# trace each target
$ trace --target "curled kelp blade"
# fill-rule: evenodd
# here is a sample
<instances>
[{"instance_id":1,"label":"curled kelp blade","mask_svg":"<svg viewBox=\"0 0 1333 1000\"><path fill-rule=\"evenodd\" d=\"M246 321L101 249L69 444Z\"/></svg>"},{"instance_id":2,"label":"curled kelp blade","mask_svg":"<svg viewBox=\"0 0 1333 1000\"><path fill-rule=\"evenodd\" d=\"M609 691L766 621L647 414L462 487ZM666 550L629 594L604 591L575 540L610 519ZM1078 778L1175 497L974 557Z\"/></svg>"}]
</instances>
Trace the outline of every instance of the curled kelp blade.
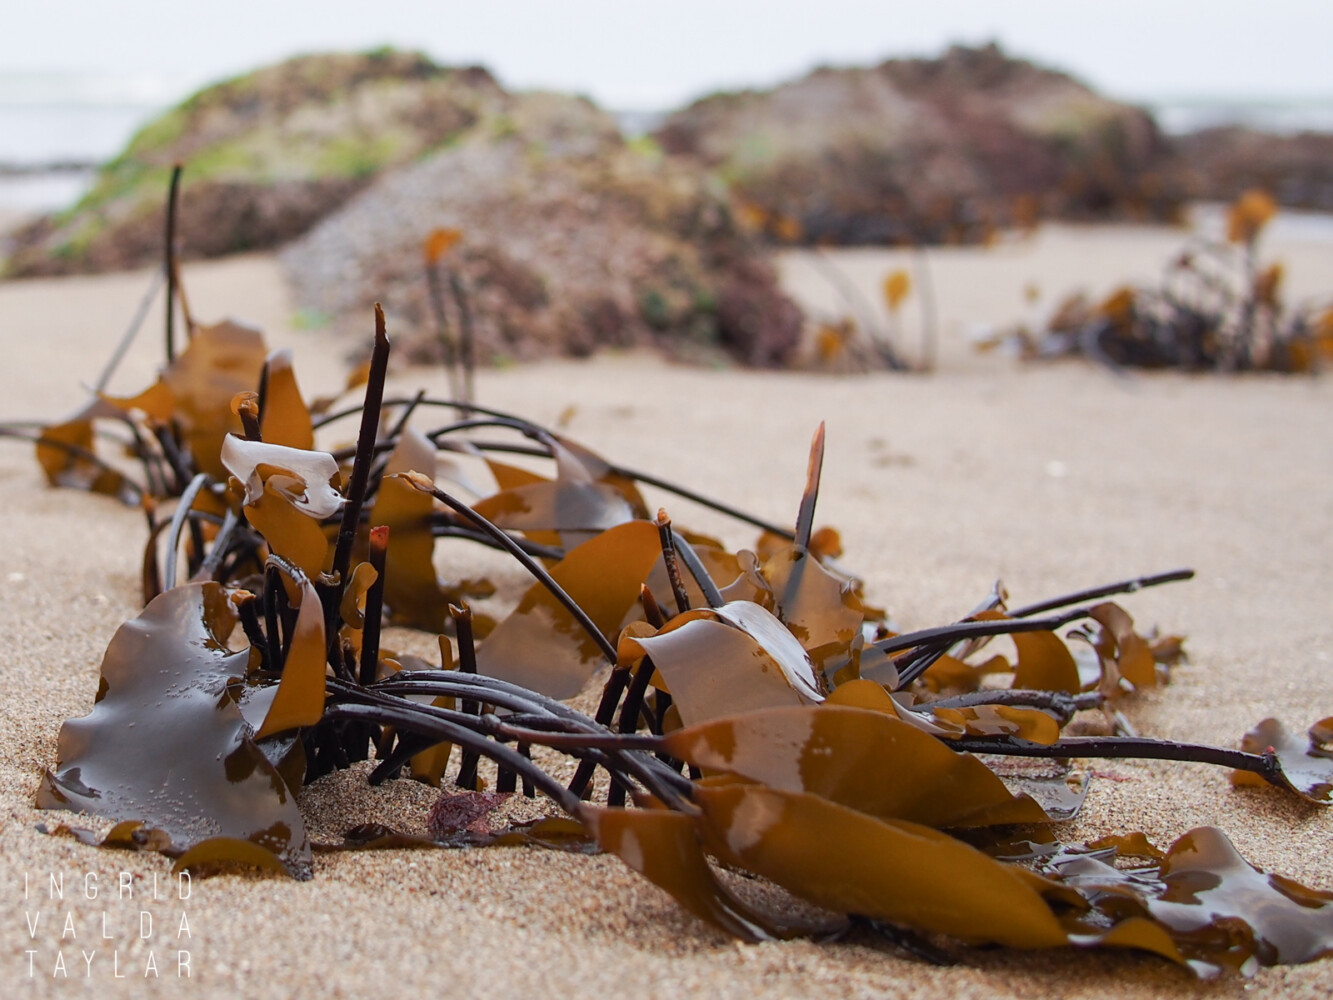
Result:
<instances>
[{"instance_id":1,"label":"curled kelp blade","mask_svg":"<svg viewBox=\"0 0 1333 1000\"><path fill-rule=\"evenodd\" d=\"M244 485L246 504L256 502L262 494L264 486L271 484L284 493L301 512L314 519L323 519L331 516L342 508L345 499L334 485L339 476L338 464L331 454L240 438L228 433L221 441L220 458L223 466Z\"/></svg>"},{"instance_id":2,"label":"curled kelp blade","mask_svg":"<svg viewBox=\"0 0 1333 1000\"><path fill-rule=\"evenodd\" d=\"M58 770L44 776L37 795L39 807L78 809L117 820L137 820L170 836L170 853L180 854L208 839L228 836L269 851L295 877L309 877L310 853L301 814L283 778L255 743L238 704L250 650L231 651L224 642L235 621L223 588L215 583L182 585L161 595L115 633L103 659L99 697L89 716L68 720L60 729Z\"/></svg>"},{"instance_id":3,"label":"curled kelp blade","mask_svg":"<svg viewBox=\"0 0 1333 1000\"><path fill-rule=\"evenodd\" d=\"M622 635L619 652L622 663L631 663L649 655L686 726L715 718L763 708L814 704L824 699L811 661L800 644L777 618L757 604L734 600L719 608L691 611L672 619L654 635L636 635L630 630Z\"/></svg>"},{"instance_id":4,"label":"curled kelp blade","mask_svg":"<svg viewBox=\"0 0 1333 1000\"><path fill-rule=\"evenodd\" d=\"M963 827L1016 823L1045 823L1049 818L1031 798L1011 794L1000 779L973 755L951 751L940 740L884 712L827 705L774 708L713 720L668 734L664 741L670 754L706 770L730 773L784 791L807 792L863 813L887 819L902 819L933 827Z\"/></svg>"},{"instance_id":5,"label":"curled kelp blade","mask_svg":"<svg viewBox=\"0 0 1333 1000\"><path fill-rule=\"evenodd\" d=\"M1118 675L1138 689L1156 687L1159 682L1158 667L1149 643L1135 631L1133 619L1118 605L1112 602L1105 602L1090 609L1090 615L1102 628L1098 641L1094 643L1104 663L1109 661L1114 663Z\"/></svg>"},{"instance_id":6,"label":"curled kelp blade","mask_svg":"<svg viewBox=\"0 0 1333 1000\"><path fill-rule=\"evenodd\" d=\"M1283 784L1306 800L1322 805L1333 803L1333 738L1333 717L1319 721L1309 729L1308 742L1291 733L1278 719L1266 718L1242 738L1241 750L1261 754L1271 749L1276 757ZM1232 775L1233 784L1250 786L1268 784L1262 776L1248 772L1235 771Z\"/></svg>"},{"instance_id":7,"label":"curled kelp blade","mask_svg":"<svg viewBox=\"0 0 1333 1000\"><path fill-rule=\"evenodd\" d=\"M528 589L513 612L498 624L477 650L477 668L480 673L517 683L553 698L568 698L578 693L604 658L602 648L546 586L538 582ZM641 586L661 552L657 527L647 521L631 521L604 531L571 551L549 571L552 578L580 606L605 637L613 638L629 608L638 600Z\"/></svg>"}]
</instances>

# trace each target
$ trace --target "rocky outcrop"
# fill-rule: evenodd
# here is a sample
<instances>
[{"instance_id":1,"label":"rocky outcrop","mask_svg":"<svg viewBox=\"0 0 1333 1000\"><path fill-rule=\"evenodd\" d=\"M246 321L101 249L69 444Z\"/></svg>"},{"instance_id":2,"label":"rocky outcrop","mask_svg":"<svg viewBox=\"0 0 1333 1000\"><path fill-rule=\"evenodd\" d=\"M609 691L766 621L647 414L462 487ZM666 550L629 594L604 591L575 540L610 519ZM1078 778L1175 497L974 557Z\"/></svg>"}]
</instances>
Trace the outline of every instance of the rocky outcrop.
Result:
<instances>
[{"instance_id":1,"label":"rocky outcrop","mask_svg":"<svg viewBox=\"0 0 1333 1000\"><path fill-rule=\"evenodd\" d=\"M1322 211L1333 211L1333 134L1308 132L1291 135L1279 135L1241 127L1210 128L1180 137L1174 142L1184 186L1192 198L1215 201L1231 201L1247 190L1254 188L1267 190L1282 206Z\"/></svg>"},{"instance_id":2,"label":"rocky outcrop","mask_svg":"<svg viewBox=\"0 0 1333 1000\"><path fill-rule=\"evenodd\" d=\"M782 365L796 348L802 320L798 309L778 290L774 271L734 221L724 193L703 172L671 162L653 148L623 141L613 119L584 100L547 93L515 97L500 126L471 130L463 139L408 167L389 173L282 253L301 306L363 334L375 301L383 303L397 342L422 361L443 355L426 279L425 240L436 229L458 230L462 239L439 262L460 279L472 318L481 363L583 354L605 346L657 345L678 356L697 359L731 357L752 365ZM456 331L460 319L454 294L440 297Z\"/></svg>"},{"instance_id":3,"label":"rocky outcrop","mask_svg":"<svg viewBox=\"0 0 1333 1000\"><path fill-rule=\"evenodd\" d=\"M1103 98L1068 76L1009 58L993 45L976 49L954 47L938 60L891 60L873 68L819 69L801 79L764 92L749 91L710 96L670 116L655 136L667 152L690 156L718 171L750 206L755 220L774 236L788 242L887 243L972 241L983 238L994 227L1026 222L1042 214L1084 219L1168 217L1178 201L1163 172L1168 147L1147 112Z\"/></svg>"},{"instance_id":4,"label":"rocky outcrop","mask_svg":"<svg viewBox=\"0 0 1333 1000\"><path fill-rule=\"evenodd\" d=\"M40 220L13 235L4 274L20 276L111 270L141 265L161 257L165 193L173 164L185 163L179 232L185 256L209 256L276 246L306 231L314 222L364 188L379 171L411 161L453 139L482 120L499 116L512 99L483 68L442 68L420 54L384 50L365 54L338 54L299 57L205 89L143 127L123 153L102 168L90 192L71 210Z\"/></svg>"}]
</instances>

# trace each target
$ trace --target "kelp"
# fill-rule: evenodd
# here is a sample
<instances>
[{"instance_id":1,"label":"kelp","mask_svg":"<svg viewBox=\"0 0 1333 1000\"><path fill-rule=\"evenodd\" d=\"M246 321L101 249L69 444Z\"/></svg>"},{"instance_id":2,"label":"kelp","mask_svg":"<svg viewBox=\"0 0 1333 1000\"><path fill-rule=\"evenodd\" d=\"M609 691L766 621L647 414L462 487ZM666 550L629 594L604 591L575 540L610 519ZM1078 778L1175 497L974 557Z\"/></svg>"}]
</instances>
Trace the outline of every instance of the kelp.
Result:
<instances>
[{"instance_id":1,"label":"kelp","mask_svg":"<svg viewBox=\"0 0 1333 1000\"><path fill-rule=\"evenodd\" d=\"M225 643L237 619L222 585L210 582L175 587L154 600L139 617L123 626L112 639L102 665L98 698L90 716L63 724L59 742L60 768L44 776L36 798L41 807L77 809L122 821L133 820L165 834L164 852L179 855L220 838L268 851L291 874L308 878L310 855L303 820L295 802L295 792L256 741L266 723L252 724L243 709L250 649L231 650Z\"/></svg>"},{"instance_id":2,"label":"kelp","mask_svg":"<svg viewBox=\"0 0 1333 1000\"><path fill-rule=\"evenodd\" d=\"M1113 368L1174 368L1192 371L1271 371L1291 373L1314 372L1333 362L1333 303L1306 302L1291 308L1282 301L1283 265L1279 262L1260 265L1257 246L1265 226L1276 215L1277 205L1266 191L1255 189L1243 193L1229 209L1225 242L1194 238L1169 262L1158 287L1119 287L1098 303L1079 292L1068 296L1036 330L1023 326L1001 331L978 343L983 350L1007 344L1025 358L1038 359L1077 355Z\"/></svg>"},{"instance_id":3,"label":"kelp","mask_svg":"<svg viewBox=\"0 0 1333 1000\"><path fill-rule=\"evenodd\" d=\"M1109 756L1207 762L1326 805L1333 790L1333 721L1315 723L1307 746L1267 719L1235 749L1177 743L1128 733L1121 708L1138 691L1167 682L1182 640L1144 636L1112 597L1192 576L1172 570L1013 608L1000 585L959 622L898 633L842 567L837 533L814 527L824 440L818 432L793 527L774 525L608 460L533 423L465 401L382 398L388 338L381 312L363 403L317 416L303 402L288 363L237 326L198 328L159 386L113 412L141 447L133 495L150 498L144 610L111 640L92 712L61 727L58 766L41 781L40 806L87 811L118 823L103 844L161 850L196 871L239 865L309 876L312 851L295 793L322 774L373 758L372 784L410 775L442 789L424 837L364 824L323 849L529 845L612 852L698 916L745 940L838 936L854 925L1018 948L1119 946L1153 952L1205 975L1310 959L1333 951L1333 896L1254 869L1214 830L1192 830L1164 853L1135 833L1083 845L1062 844L1053 828L1081 808L1090 775L1069 762ZM461 542L506 551L533 582L488 635L460 595L487 584L442 578L437 567L463 565ZM648 512L641 486L701 500L762 530L753 551L734 551ZM95 491L103 474L84 438L64 449L36 436L44 469L55 448L71 464L51 481ZM380 647L385 620L439 632L439 664ZM766 908L730 888L721 867L763 877L815 909ZM494 806L519 791L548 798L566 815L518 825L492 820ZM343 418L361 418L355 446L316 450ZM591 717L561 702L600 678L601 700ZM1069 736L1064 728L1083 713L1098 713L1108 736ZM444 408L457 418L432 429L412 425ZM1013 641L1013 659L988 647L1000 635ZM479 495L471 485L490 476L497 488ZM1147 861L1127 868L1116 853Z\"/></svg>"}]
</instances>

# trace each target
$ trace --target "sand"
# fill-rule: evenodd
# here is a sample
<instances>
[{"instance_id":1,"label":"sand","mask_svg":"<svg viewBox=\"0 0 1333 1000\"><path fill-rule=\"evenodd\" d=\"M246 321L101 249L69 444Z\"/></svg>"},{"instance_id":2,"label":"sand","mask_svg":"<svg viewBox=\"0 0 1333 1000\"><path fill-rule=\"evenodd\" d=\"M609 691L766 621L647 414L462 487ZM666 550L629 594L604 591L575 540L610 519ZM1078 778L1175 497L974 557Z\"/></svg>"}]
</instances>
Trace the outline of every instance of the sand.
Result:
<instances>
[{"instance_id":1,"label":"sand","mask_svg":"<svg viewBox=\"0 0 1333 1000\"><path fill-rule=\"evenodd\" d=\"M1199 578L1124 599L1140 622L1187 633L1190 658L1167 689L1134 698L1126 712L1144 734L1233 745L1250 726L1270 714L1299 729L1333 712L1330 532L1333 521L1333 382L1323 378L1145 376L1123 379L1074 361L1039 367L970 353L965 338L972 325L1022 317L1025 285L1036 280L1049 297L1081 282L1097 292L1123 279L1150 279L1181 240L1169 229L1048 227L1033 240L992 249L929 252L940 309L940 368L933 376L770 374L681 369L635 354L482 373L480 399L554 425L610 458L681 481L776 520L794 517L813 428L827 421L828 446L818 520L842 529L848 565L864 576L868 595L907 627L941 623L965 613L1001 577L1018 602L1151 571L1192 565ZM952 968L929 967L864 938L845 944L738 945L699 923L616 860L525 850L318 855L312 882L235 875L194 883L188 900L170 897L166 859L99 850L35 832L35 824L64 818L30 806L40 771L54 764L59 723L90 708L101 654L116 627L135 614L142 517L105 499L44 488L28 447L0 441L0 552L0 699L0 991L6 996L310 996L433 995L1136 997L1265 994L1314 998L1333 993L1333 961L1261 971L1254 980L1201 985L1161 960L1127 954L971 952ZM1220 825L1252 863L1333 890L1333 814L1273 789L1233 791L1226 773L1202 766L1104 761L1071 839L1139 829L1163 845L1198 824ZM58 417L76 407L148 285L140 274L0 284L0 418ZM319 392L339 383L345 346L292 327L292 307L273 259L260 256L189 266L186 279L197 316L238 315L264 326L273 344L292 346L304 387ZM352 774L306 793L320 830L368 817L418 822L430 793L411 782L372 792ZM1303 295L1329 288L1333 244L1273 245ZM794 253L783 260L785 278L809 304L845 311L809 259ZM156 316L111 388L129 390L147 382L161 353ZM838 266L868 290L899 257L879 252L838 253ZM683 502L668 503L676 520L749 545L752 535ZM403 372L403 385L442 384L437 373ZM153 916L154 937L140 939L141 910ZM443 556L468 574L469 549ZM118 898L120 873L133 880L133 898ZM150 952L161 979L141 983ZM189 951L189 979L178 976L178 951ZM64 898L51 899L51 877L63 878ZM101 891L85 899L88 872ZM53 974L61 952L69 981Z\"/></svg>"}]
</instances>

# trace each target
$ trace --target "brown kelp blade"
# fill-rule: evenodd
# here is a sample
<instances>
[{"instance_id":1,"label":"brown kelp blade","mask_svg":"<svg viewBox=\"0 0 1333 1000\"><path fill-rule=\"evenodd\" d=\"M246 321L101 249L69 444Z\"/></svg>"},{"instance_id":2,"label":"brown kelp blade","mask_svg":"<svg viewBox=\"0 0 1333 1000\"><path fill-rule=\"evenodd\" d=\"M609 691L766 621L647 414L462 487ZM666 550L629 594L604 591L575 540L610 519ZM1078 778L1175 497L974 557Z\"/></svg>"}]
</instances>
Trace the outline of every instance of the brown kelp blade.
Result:
<instances>
[{"instance_id":1,"label":"brown kelp blade","mask_svg":"<svg viewBox=\"0 0 1333 1000\"><path fill-rule=\"evenodd\" d=\"M816 924L759 912L736 897L716 879L702 851L693 820L684 814L657 809L606 809L585 805L579 810L579 818L593 833L601 849L619 856L623 862L674 897L687 911L743 940L760 941L835 932L838 923Z\"/></svg>"},{"instance_id":2,"label":"brown kelp blade","mask_svg":"<svg viewBox=\"0 0 1333 1000\"><path fill-rule=\"evenodd\" d=\"M241 429L240 418L231 412L230 402L238 392L253 391L259 383L267 352L261 332L230 321L224 321L215 325L196 328L187 345L162 375L162 381L170 388L174 404L174 415L179 422L196 470L208 473L214 480L223 481L225 474L220 457L223 438L229 433L238 433Z\"/></svg>"},{"instance_id":3,"label":"brown kelp blade","mask_svg":"<svg viewBox=\"0 0 1333 1000\"><path fill-rule=\"evenodd\" d=\"M1310 728L1307 742L1294 735L1277 719L1269 718L1262 721L1242 738L1241 750L1261 754L1271 748L1276 756L1283 783L1287 787L1309 801L1323 805L1333 804L1333 751L1327 746L1333 739L1333 718L1323 719ZM1232 775L1233 785L1263 785L1267 783L1263 777L1249 772L1235 771Z\"/></svg>"},{"instance_id":4,"label":"brown kelp blade","mask_svg":"<svg viewBox=\"0 0 1333 1000\"><path fill-rule=\"evenodd\" d=\"M288 651L283 663L282 675L269 707L255 735L256 739L298 728L315 725L322 717L325 699L325 633L321 602L315 588L307 579L298 582L301 599Z\"/></svg>"},{"instance_id":5,"label":"brown kelp blade","mask_svg":"<svg viewBox=\"0 0 1333 1000\"><path fill-rule=\"evenodd\" d=\"M916 823L878 819L807 793L784 791L755 784L697 788L706 846L722 860L766 877L806 900L835 912L853 913L928 932L946 934L972 943L991 942L1021 948L1045 948L1067 944L1067 935L1040 893L1043 881L1020 868L998 862L958 840Z\"/></svg>"},{"instance_id":6,"label":"brown kelp blade","mask_svg":"<svg viewBox=\"0 0 1333 1000\"><path fill-rule=\"evenodd\" d=\"M103 660L101 694L89 716L66 721L59 736L59 770L43 778L37 798L40 807L79 809L118 820L140 820L147 826L163 830L171 837L171 853L182 853L212 837L233 837L273 853L289 873L308 878L310 854L301 814L284 780L255 743L237 703L249 657L248 649L232 652L224 643L234 621L222 587L214 583L182 585L159 596L114 635Z\"/></svg>"},{"instance_id":7,"label":"brown kelp blade","mask_svg":"<svg viewBox=\"0 0 1333 1000\"><path fill-rule=\"evenodd\" d=\"M1252 973L1256 965L1304 963L1333 952L1333 893L1314 890L1289 879L1267 873L1246 862L1222 832L1209 826L1188 831L1170 847L1162 861L1126 871L1079 853L1062 852L1043 866L1044 873L1077 889L1104 915L1123 914L1126 901L1167 931L1186 961L1203 977L1227 970Z\"/></svg>"},{"instance_id":8,"label":"brown kelp blade","mask_svg":"<svg viewBox=\"0 0 1333 1000\"><path fill-rule=\"evenodd\" d=\"M725 771L784 791L806 792L878 818L907 820L931 827L962 827L1016 823L1045 823L1049 818L1031 798L1011 794L1000 779L973 755L955 753L934 737L888 714L864 709L824 705L768 709L706 722L667 735L664 742L670 754L709 771Z\"/></svg>"},{"instance_id":9,"label":"brown kelp blade","mask_svg":"<svg viewBox=\"0 0 1333 1000\"><path fill-rule=\"evenodd\" d=\"M603 658L601 648L545 586L537 582L528 589L513 612L498 625L477 650L478 672L517 683L554 698L568 698L578 693ZM614 636L630 607L638 601L640 587L661 553L656 526L646 521L629 521L601 533L571 551L549 571L552 577L586 613L605 636Z\"/></svg>"},{"instance_id":10,"label":"brown kelp blade","mask_svg":"<svg viewBox=\"0 0 1333 1000\"><path fill-rule=\"evenodd\" d=\"M311 413L304 401L295 377L290 350L283 349L269 354L263 372L263 407L261 417L262 437L264 441L297 449L310 450L314 448L314 435Z\"/></svg>"}]
</instances>

